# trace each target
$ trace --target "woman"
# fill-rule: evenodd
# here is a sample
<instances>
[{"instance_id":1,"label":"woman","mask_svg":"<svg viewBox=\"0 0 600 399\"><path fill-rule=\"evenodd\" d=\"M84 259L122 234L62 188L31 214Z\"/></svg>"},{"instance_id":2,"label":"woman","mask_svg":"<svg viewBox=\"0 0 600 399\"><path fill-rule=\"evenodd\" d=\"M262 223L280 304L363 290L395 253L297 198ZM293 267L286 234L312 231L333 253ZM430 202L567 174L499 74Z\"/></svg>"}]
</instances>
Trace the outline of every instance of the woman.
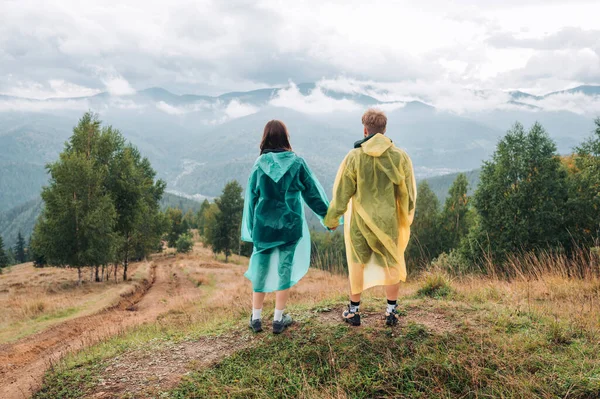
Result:
<instances>
[{"instance_id":1,"label":"woman","mask_svg":"<svg viewBox=\"0 0 600 399\"><path fill-rule=\"evenodd\" d=\"M273 324L273 333L278 334L284 331L292 322L291 316L283 314L289 294L289 288L296 284L306 273L309 267L311 246L309 230L304 215L304 204L308 205L322 220L327 213L329 203L322 187L303 160L292 151L286 126L281 121L271 120L266 124L260 146L260 156L254 164L246 188L244 214L242 224L242 240L252 242L254 247L246 277L251 280L253 287L253 310L249 325L254 332L262 331L261 313L266 292L276 292L276 303Z\"/></svg>"}]
</instances>

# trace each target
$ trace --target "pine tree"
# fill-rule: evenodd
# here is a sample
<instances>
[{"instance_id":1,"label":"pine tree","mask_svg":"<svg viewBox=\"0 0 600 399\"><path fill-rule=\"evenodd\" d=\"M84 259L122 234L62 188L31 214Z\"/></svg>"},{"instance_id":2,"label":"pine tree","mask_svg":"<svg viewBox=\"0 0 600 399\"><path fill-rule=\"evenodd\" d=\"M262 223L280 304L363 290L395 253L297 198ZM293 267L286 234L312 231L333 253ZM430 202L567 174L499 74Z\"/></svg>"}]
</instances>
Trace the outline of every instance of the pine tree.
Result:
<instances>
[{"instance_id":1,"label":"pine tree","mask_svg":"<svg viewBox=\"0 0 600 399\"><path fill-rule=\"evenodd\" d=\"M197 219L191 209L190 209L185 213L184 217L184 221L185 221L189 229L197 229L198 225L197 224Z\"/></svg>"},{"instance_id":2,"label":"pine tree","mask_svg":"<svg viewBox=\"0 0 600 399\"><path fill-rule=\"evenodd\" d=\"M15 245L15 250L14 250L16 262L19 264L26 262L26 254L25 250L26 246L25 241L21 233L22 232L19 232L17 238L17 242Z\"/></svg>"},{"instance_id":3,"label":"pine tree","mask_svg":"<svg viewBox=\"0 0 600 399\"><path fill-rule=\"evenodd\" d=\"M202 237L205 233L205 213L208 209L210 206L209 200L205 199L202 203L198 212L196 216L196 223L198 230L199 233Z\"/></svg>"},{"instance_id":4,"label":"pine tree","mask_svg":"<svg viewBox=\"0 0 600 399\"><path fill-rule=\"evenodd\" d=\"M468 181L466 175L461 173L457 177L450 188L448 194L441 216L441 225L443 232L440 238L443 242L443 251L448 252L458 247L461 241L468 233L470 225L469 220L469 205L470 199L467 194L468 192Z\"/></svg>"},{"instance_id":5,"label":"pine tree","mask_svg":"<svg viewBox=\"0 0 600 399\"><path fill-rule=\"evenodd\" d=\"M204 219L204 231L203 240L204 244L213 248L213 253L218 253L214 251L214 244L217 240L219 235L219 228L218 221L219 215L221 211L216 203L213 203L206 209L203 215Z\"/></svg>"},{"instance_id":6,"label":"pine tree","mask_svg":"<svg viewBox=\"0 0 600 399\"><path fill-rule=\"evenodd\" d=\"M478 213L478 225L476 234L469 234L471 242L475 236L477 241L465 244L472 249L486 248L495 259L503 259L509 254L556 247L567 244L570 239L565 224L565 213L567 202L567 188L566 173L556 152L556 146L537 122L527 133L518 122L499 143L491 161L484 163L481 174L481 181L473 199L474 205Z\"/></svg>"},{"instance_id":7,"label":"pine tree","mask_svg":"<svg viewBox=\"0 0 600 399\"><path fill-rule=\"evenodd\" d=\"M0 269L7 267L9 265L8 258L8 257L5 251L4 244L2 237L0 235Z\"/></svg>"},{"instance_id":8,"label":"pine tree","mask_svg":"<svg viewBox=\"0 0 600 399\"><path fill-rule=\"evenodd\" d=\"M240 230L243 208L242 188L237 181L233 181L226 184L222 194L215 202L220 211L216 216L216 236L213 237L212 247L214 253L224 252L227 261L229 256L240 247Z\"/></svg>"},{"instance_id":9,"label":"pine tree","mask_svg":"<svg viewBox=\"0 0 600 399\"><path fill-rule=\"evenodd\" d=\"M600 118L595 120L596 128L594 134L575 149L574 166L570 170L569 210L570 232L575 240L579 245L592 246L600 246Z\"/></svg>"},{"instance_id":10,"label":"pine tree","mask_svg":"<svg viewBox=\"0 0 600 399\"><path fill-rule=\"evenodd\" d=\"M414 221L411 227L411 238L407 252L407 256L412 263L423 264L428 262L439 255L441 251L441 242L439 220L439 200L426 181L422 181L418 187L418 193Z\"/></svg>"},{"instance_id":11,"label":"pine tree","mask_svg":"<svg viewBox=\"0 0 600 399\"><path fill-rule=\"evenodd\" d=\"M123 280L127 280L128 265L131 257L141 258L146 256L158 245L164 224L158 223L153 223L159 216L159 204L165 189L165 184L162 180L154 181L156 173L152 168L148 160L142 157L139 151L131 144L127 145L119 132L108 128L118 144L110 164L107 182L107 189L112 195L117 213L116 230L118 235L117 246L118 257L123 265Z\"/></svg>"},{"instance_id":12,"label":"pine tree","mask_svg":"<svg viewBox=\"0 0 600 399\"><path fill-rule=\"evenodd\" d=\"M28 253L30 261L32 261L34 267L39 268L45 267L47 264L45 257L42 252L37 249L36 244L36 240L35 236L36 232L34 227L34 231L30 239L29 244Z\"/></svg>"},{"instance_id":13,"label":"pine tree","mask_svg":"<svg viewBox=\"0 0 600 399\"><path fill-rule=\"evenodd\" d=\"M169 208L166 213L169 223L169 227L167 235L168 246L175 249L178 238L182 234L187 233L188 229L187 229L183 219L183 213L181 209L175 208Z\"/></svg>"},{"instance_id":14,"label":"pine tree","mask_svg":"<svg viewBox=\"0 0 600 399\"><path fill-rule=\"evenodd\" d=\"M78 269L79 282L81 282L81 268L87 266L95 267L107 264L115 259L116 237L114 230L117 217L113 200L105 185L111 157L116 147L115 136L109 130L101 128L100 122L90 113L86 113L75 127L71 138L60 155L59 160L47 166L50 176L50 183L41 191L45 206L36 226L32 245L37 253L44 256L48 264L55 266L70 266Z\"/></svg>"}]
</instances>

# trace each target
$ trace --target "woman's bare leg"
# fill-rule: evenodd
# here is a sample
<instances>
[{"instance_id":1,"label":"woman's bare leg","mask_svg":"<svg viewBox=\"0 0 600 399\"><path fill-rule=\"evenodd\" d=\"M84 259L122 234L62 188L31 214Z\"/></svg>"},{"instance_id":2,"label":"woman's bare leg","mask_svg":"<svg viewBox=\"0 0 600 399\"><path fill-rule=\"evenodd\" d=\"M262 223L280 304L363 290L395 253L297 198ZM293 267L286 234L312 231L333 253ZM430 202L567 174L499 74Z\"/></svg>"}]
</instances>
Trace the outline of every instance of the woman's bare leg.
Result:
<instances>
[{"instance_id":1,"label":"woman's bare leg","mask_svg":"<svg viewBox=\"0 0 600 399\"><path fill-rule=\"evenodd\" d=\"M289 297L289 289L285 289L287 290L277 291L276 294L276 304L275 308L278 310L284 310L286 306L287 301Z\"/></svg>"},{"instance_id":2,"label":"woman's bare leg","mask_svg":"<svg viewBox=\"0 0 600 399\"><path fill-rule=\"evenodd\" d=\"M253 309L262 309L266 293L262 292L253 292L253 305Z\"/></svg>"}]
</instances>

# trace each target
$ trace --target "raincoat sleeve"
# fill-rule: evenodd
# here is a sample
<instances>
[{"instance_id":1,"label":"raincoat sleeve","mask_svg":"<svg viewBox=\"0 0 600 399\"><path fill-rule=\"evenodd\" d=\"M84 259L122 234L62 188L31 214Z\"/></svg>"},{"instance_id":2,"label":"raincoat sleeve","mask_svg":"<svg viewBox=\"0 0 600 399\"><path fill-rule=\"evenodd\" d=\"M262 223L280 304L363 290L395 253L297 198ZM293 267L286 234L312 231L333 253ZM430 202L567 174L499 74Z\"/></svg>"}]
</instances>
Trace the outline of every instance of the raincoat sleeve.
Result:
<instances>
[{"instance_id":1,"label":"raincoat sleeve","mask_svg":"<svg viewBox=\"0 0 600 399\"><path fill-rule=\"evenodd\" d=\"M319 181L306 164L305 162L302 162L302 166L300 172L300 179L302 184L305 188L302 192L303 199L306 204L319 218L322 222L327 213L329 205L329 201L325 192Z\"/></svg>"},{"instance_id":2,"label":"raincoat sleeve","mask_svg":"<svg viewBox=\"0 0 600 399\"><path fill-rule=\"evenodd\" d=\"M356 180L356 175L353 160L349 154L341 164L336 177L334 185L333 198L324 221L325 226L331 229L337 228L340 223L340 217L346 212L350 200L356 192L357 185Z\"/></svg>"},{"instance_id":3,"label":"raincoat sleeve","mask_svg":"<svg viewBox=\"0 0 600 399\"><path fill-rule=\"evenodd\" d=\"M414 174L413 166L411 160L408 155L405 155L404 163L403 166L405 178L405 182L408 194L408 215L409 223L412 224L414 218L416 206L417 190L416 182Z\"/></svg>"},{"instance_id":4,"label":"raincoat sleeve","mask_svg":"<svg viewBox=\"0 0 600 399\"><path fill-rule=\"evenodd\" d=\"M259 194L258 192L257 177L257 169L255 168L250 175L246 188L244 203L244 208L241 229L241 241L252 242L252 234L254 218L254 213Z\"/></svg>"}]
</instances>

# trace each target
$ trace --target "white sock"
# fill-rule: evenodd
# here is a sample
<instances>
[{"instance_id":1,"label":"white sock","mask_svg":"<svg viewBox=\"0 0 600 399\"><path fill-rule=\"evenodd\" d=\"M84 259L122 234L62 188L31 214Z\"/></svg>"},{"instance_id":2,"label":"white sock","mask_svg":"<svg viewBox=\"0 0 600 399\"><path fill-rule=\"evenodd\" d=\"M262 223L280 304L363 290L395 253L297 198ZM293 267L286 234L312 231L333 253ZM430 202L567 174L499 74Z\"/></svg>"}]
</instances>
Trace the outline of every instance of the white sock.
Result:
<instances>
[{"instance_id":1,"label":"white sock","mask_svg":"<svg viewBox=\"0 0 600 399\"><path fill-rule=\"evenodd\" d=\"M252 320L262 319L261 318L262 308L260 309L253 309L252 312Z\"/></svg>"},{"instance_id":2,"label":"white sock","mask_svg":"<svg viewBox=\"0 0 600 399\"><path fill-rule=\"evenodd\" d=\"M387 310L386 308L387 313L390 313L391 314L396 307L398 305L394 304L387 304Z\"/></svg>"},{"instance_id":3,"label":"white sock","mask_svg":"<svg viewBox=\"0 0 600 399\"><path fill-rule=\"evenodd\" d=\"M281 321L283 316L284 310L281 310L275 309L274 314L274 321L278 321L279 322Z\"/></svg>"}]
</instances>

